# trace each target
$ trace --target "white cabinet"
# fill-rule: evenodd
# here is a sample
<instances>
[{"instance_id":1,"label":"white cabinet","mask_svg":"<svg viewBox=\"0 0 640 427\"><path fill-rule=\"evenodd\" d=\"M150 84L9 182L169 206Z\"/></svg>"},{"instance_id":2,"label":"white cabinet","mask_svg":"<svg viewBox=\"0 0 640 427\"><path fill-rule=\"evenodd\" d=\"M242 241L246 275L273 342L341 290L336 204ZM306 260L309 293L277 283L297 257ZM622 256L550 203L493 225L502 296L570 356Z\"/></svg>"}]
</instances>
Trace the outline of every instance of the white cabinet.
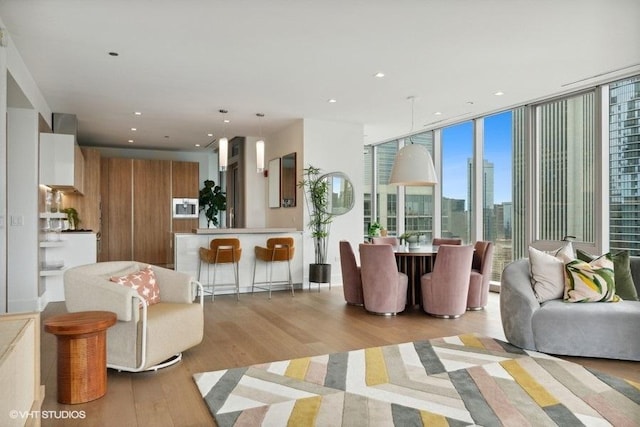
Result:
<instances>
[{"instance_id":1,"label":"white cabinet","mask_svg":"<svg viewBox=\"0 0 640 427\"><path fill-rule=\"evenodd\" d=\"M63 274L66 269L81 265L93 263L97 262L97 248L96 233L90 232L61 232L59 241L53 240L40 241L41 256L40 254L41 266L40 273L41 287L46 293L47 302L61 301L65 301L64 292Z\"/></svg>"},{"instance_id":2,"label":"white cabinet","mask_svg":"<svg viewBox=\"0 0 640 427\"><path fill-rule=\"evenodd\" d=\"M74 135L49 133L40 133L40 183L47 186L64 191L73 191L83 194L84 167L84 158L81 149L76 143Z\"/></svg>"}]
</instances>

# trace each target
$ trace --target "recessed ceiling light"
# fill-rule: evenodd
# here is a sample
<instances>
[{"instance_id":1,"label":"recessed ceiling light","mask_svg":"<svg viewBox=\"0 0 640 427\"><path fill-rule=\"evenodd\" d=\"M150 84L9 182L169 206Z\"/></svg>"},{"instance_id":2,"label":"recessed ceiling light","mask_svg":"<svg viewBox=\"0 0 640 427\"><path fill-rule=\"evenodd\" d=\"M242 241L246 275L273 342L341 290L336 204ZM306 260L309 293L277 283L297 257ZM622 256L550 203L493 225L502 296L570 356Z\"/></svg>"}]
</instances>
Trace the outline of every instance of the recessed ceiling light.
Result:
<instances>
[{"instance_id":1,"label":"recessed ceiling light","mask_svg":"<svg viewBox=\"0 0 640 427\"><path fill-rule=\"evenodd\" d=\"M224 119L223 122L226 123L230 123L230 120L228 119Z\"/></svg>"},{"instance_id":2,"label":"recessed ceiling light","mask_svg":"<svg viewBox=\"0 0 640 427\"><path fill-rule=\"evenodd\" d=\"M168 139L169 137L169 135L165 135L164 138Z\"/></svg>"},{"instance_id":3,"label":"recessed ceiling light","mask_svg":"<svg viewBox=\"0 0 640 427\"><path fill-rule=\"evenodd\" d=\"M500 91L497 92L493 95L500 96L504 95L504 92Z\"/></svg>"},{"instance_id":4,"label":"recessed ceiling light","mask_svg":"<svg viewBox=\"0 0 640 427\"><path fill-rule=\"evenodd\" d=\"M133 115L140 116L142 115L142 112L137 111L133 113L135 114Z\"/></svg>"},{"instance_id":5,"label":"recessed ceiling light","mask_svg":"<svg viewBox=\"0 0 640 427\"><path fill-rule=\"evenodd\" d=\"M381 78L385 76L386 75L382 72L376 72L378 73L374 74L374 77L379 78Z\"/></svg>"},{"instance_id":6,"label":"recessed ceiling light","mask_svg":"<svg viewBox=\"0 0 640 427\"><path fill-rule=\"evenodd\" d=\"M127 141L130 143L133 143L134 141L135 140L131 139Z\"/></svg>"},{"instance_id":7,"label":"recessed ceiling light","mask_svg":"<svg viewBox=\"0 0 640 427\"><path fill-rule=\"evenodd\" d=\"M131 131L137 131L137 128L133 127L132 126Z\"/></svg>"},{"instance_id":8,"label":"recessed ceiling light","mask_svg":"<svg viewBox=\"0 0 640 427\"><path fill-rule=\"evenodd\" d=\"M209 137L213 137L213 134L212 133L208 133L207 136Z\"/></svg>"},{"instance_id":9,"label":"recessed ceiling light","mask_svg":"<svg viewBox=\"0 0 640 427\"><path fill-rule=\"evenodd\" d=\"M438 111L433 114L438 116L443 114L442 113L442 112Z\"/></svg>"},{"instance_id":10,"label":"recessed ceiling light","mask_svg":"<svg viewBox=\"0 0 640 427\"><path fill-rule=\"evenodd\" d=\"M200 147L201 145L197 143L196 145L195 143L195 147Z\"/></svg>"},{"instance_id":11,"label":"recessed ceiling light","mask_svg":"<svg viewBox=\"0 0 640 427\"><path fill-rule=\"evenodd\" d=\"M329 98L327 102L330 103L335 103L338 101L335 99L331 98L330 100Z\"/></svg>"},{"instance_id":12,"label":"recessed ceiling light","mask_svg":"<svg viewBox=\"0 0 640 427\"><path fill-rule=\"evenodd\" d=\"M112 51L108 53L110 56L116 57L119 56L119 53Z\"/></svg>"},{"instance_id":13,"label":"recessed ceiling light","mask_svg":"<svg viewBox=\"0 0 640 427\"><path fill-rule=\"evenodd\" d=\"M475 104L474 103L473 101L467 101L466 104L471 105Z\"/></svg>"}]
</instances>

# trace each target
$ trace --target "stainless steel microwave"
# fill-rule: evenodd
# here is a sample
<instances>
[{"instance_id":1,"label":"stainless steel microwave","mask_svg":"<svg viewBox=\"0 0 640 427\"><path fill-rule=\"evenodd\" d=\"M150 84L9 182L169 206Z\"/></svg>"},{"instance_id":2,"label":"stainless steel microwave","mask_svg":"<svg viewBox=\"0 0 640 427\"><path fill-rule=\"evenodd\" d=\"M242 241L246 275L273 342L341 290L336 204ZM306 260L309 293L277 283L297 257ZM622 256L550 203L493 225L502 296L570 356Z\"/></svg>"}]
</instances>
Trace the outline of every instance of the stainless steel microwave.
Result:
<instances>
[{"instance_id":1,"label":"stainless steel microwave","mask_svg":"<svg viewBox=\"0 0 640 427\"><path fill-rule=\"evenodd\" d=\"M173 198L173 218L198 218L199 214L199 207L197 198Z\"/></svg>"}]
</instances>

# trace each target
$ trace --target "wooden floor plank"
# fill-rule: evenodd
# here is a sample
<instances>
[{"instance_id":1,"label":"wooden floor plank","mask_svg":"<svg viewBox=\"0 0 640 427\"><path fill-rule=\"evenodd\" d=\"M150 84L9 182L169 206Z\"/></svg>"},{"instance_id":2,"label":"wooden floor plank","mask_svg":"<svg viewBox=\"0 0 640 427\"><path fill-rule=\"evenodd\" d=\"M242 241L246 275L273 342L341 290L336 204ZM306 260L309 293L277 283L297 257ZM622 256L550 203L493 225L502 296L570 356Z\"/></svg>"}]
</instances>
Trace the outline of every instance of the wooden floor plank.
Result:
<instances>
[{"instance_id":1,"label":"wooden floor plank","mask_svg":"<svg viewBox=\"0 0 640 427\"><path fill-rule=\"evenodd\" d=\"M184 353L182 362L158 372L132 374L108 370L108 392L102 399L79 405L60 405L56 401L55 337L42 333L41 357L43 381L46 385L46 395L42 410L84 410L87 416L80 420L42 419L42 426L51 426L206 426L215 424L192 379L194 373L307 356L455 335L472 332L504 340L499 311L499 294L491 294L487 310L465 313L460 319L437 319L422 313L416 306L393 318L368 314L360 307L345 305L341 287L335 286L330 289L297 291L294 298L287 292L274 292L271 301L262 293L241 295L238 302L233 295L217 296L214 302L207 298L205 304L205 330L203 343ZM640 383L639 363L602 359L564 358L574 362ZM42 315L42 319L65 311L63 303L50 303Z\"/></svg>"}]
</instances>

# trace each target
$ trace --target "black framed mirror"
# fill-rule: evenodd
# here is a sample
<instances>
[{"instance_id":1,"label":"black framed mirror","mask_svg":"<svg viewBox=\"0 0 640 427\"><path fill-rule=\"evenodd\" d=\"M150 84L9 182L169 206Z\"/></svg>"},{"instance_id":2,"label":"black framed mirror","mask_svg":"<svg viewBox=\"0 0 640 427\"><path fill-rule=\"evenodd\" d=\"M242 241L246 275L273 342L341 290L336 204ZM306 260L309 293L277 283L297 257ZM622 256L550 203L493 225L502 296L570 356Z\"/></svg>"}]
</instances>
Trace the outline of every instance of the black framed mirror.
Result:
<instances>
[{"instance_id":1,"label":"black framed mirror","mask_svg":"<svg viewBox=\"0 0 640 427\"><path fill-rule=\"evenodd\" d=\"M296 193L297 189L296 172L296 152L285 155L281 159L281 194L282 200L281 207L296 207Z\"/></svg>"},{"instance_id":2,"label":"black framed mirror","mask_svg":"<svg viewBox=\"0 0 640 427\"><path fill-rule=\"evenodd\" d=\"M329 201L326 212L332 215L342 215L347 213L353 208L355 201L355 194L353 184L347 175L341 172L334 172L323 175L320 179L326 181L329 194L328 201Z\"/></svg>"}]
</instances>

